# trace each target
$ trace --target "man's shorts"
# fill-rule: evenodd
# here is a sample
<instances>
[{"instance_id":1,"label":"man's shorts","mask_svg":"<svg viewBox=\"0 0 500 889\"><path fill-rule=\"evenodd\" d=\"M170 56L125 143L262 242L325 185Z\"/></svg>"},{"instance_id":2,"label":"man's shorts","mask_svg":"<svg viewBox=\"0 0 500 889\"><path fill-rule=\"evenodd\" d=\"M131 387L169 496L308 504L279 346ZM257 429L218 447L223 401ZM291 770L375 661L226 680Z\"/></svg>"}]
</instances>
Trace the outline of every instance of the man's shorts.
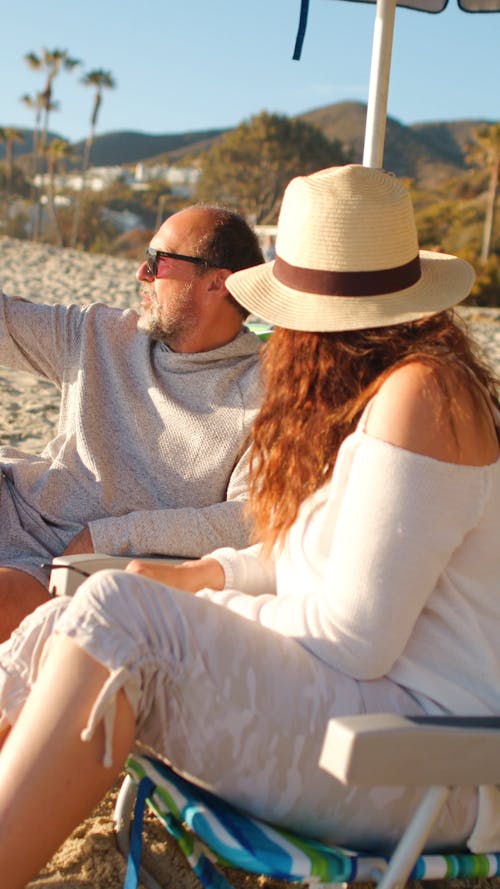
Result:
<instances>
[{"instance_id":1,"label":"man's shorts","mask_svg":"<svg viewBox=\"0 0 500 889\"><path fill-rule=\"evenodd\" d=\"M72 532L67 534L67 541L57 530L46 523L39 514L19 497L8 477L0 470L0 567L10 567L24 571L34 577L47 588L50 569L41 567L43 563L50 563L54 555L60 555L71 538Z\"/></svg>"}]
</instances>

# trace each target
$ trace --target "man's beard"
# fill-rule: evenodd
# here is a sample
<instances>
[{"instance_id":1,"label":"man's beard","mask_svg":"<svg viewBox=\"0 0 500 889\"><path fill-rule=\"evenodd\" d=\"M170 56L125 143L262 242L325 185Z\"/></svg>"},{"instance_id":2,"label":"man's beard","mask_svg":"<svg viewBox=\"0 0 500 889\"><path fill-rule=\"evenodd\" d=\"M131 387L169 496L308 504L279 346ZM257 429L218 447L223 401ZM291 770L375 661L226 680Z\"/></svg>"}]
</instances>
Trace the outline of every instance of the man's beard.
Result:
<instances>
[{"instance_id":1,"label":"man's beard","mask_svg":"<svg viewBox=\"0 0 500 889\"><path fill-rule=\"evenodd\" d=\"M157 314L149 309L146 310L141 308L141 314L137 324L137 329L146 334L151 340L163 342L167 344L171 336L176 331L171 329L172 325L166 325L160 319Z\"/></svg>"},{"instance_id":2,"label":"man's beard","mask_svg":"<svg viewBox=\"0 0 500 889\"><path fill-rule=\"evenodd\" d=\"M180 337L192 330L196 326L196 322L188 305L188 299L191 289L191 284L187 283L182 291L176 298L176 312L167 317L158 303L153 287L143 290L149 299L149 304L147 308L141 306L141 313L137 325L137 329L149 336L152 340L161 342L174 348Z\"/></svg>"}]
</instances>

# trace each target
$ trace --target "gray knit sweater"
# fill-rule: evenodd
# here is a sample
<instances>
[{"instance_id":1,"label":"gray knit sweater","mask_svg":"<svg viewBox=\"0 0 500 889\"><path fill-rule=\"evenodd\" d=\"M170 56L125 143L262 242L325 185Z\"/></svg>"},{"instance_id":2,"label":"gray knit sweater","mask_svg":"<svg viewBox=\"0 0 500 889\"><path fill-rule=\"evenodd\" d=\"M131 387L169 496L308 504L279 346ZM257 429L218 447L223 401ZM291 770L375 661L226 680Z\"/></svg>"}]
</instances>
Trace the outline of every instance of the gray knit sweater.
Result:
<instances>
[{"instance_id":1,"label":"gray knit sweater","mask_svg":"<svg viewBox=\"0 0 500 889\"><path fill-rule=\"evenodd\" d=\"M95 551L118 554L163 553L197 556L224 544L242 548L248 540L242 513L247 490L247 455L238 455L256 414L260 398L258 355L260 343L255 335L245 330L226 346L197 354L177 353L137 331L137 313L94 304L85 308L41 305L4 296L0 290L0 363L13 369L26 370L52 381L62 392L57 434L38 457L9 447L0 448L0 467L20 513L29 513L45 544L44 528L60 542L60 552L84 525L90 528Z\"/></svg>"}]
</instances>

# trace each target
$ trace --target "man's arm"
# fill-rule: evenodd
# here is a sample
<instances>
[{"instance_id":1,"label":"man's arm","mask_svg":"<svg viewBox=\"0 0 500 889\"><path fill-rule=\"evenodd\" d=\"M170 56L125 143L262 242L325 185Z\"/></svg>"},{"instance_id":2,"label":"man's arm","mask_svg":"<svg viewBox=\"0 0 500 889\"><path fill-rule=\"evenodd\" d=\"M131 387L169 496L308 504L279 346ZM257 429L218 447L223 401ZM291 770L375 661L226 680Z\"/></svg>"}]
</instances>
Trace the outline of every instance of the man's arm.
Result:
<instances>
[{"instance_id":1,"label":"man's arm","mask_svg":"<svg viewBox=\"0 0 500 889\"><path fill-rule=\"evenodd\" d=\"M221 547L230 547L241 549L248 545L250 524L246 516L248 485L249 448L247 447L234 467L229 480L225 500L205 507L184 507L133 511L122 516L102 518L93 521L71 541L64 554L73 554L85 552L96 552L114 555L167 555L188 558L197 558Z\"/></svg>"},{"instance_id":2,"label":"man's arm","mask_svg":"<svg viewBox=\"0 0 500 889\"><path fill-rule=\"evenodd\" d=\"M196 558L222 546L231 546L238 549L248 545L248 526L244 515L245 500L232 500L200 508L189 507L159 510L140 510L120 517L101 519L88 523L94 551L115 554L162 554Z\"/></svg>"},{"instance_id":3,"label":"man's arm","mask_svg":"<svg viewBox=\"0 0 500 889\"><path fill-rule=\"evenodd\" d=\"M122 516L95 520L76 535L64 551L63 555L97 552L113 555L175 555L187 558L197 558L221 546L230 546L240 550L248 544L248 524L244 516L245 506L244 501L227 501L207 507L136 511Z\"/></svg>"},{"instance_id":4,"label":"man's arm","mask_svg":"<svg viewBox=\"0 0 500 889\"><path fill-rule=\"evenodd\" d=\"M61 386L65 361L67 357L68 345L78 333L82 317L82 310L77 306L68 307L39 304L17 297L8 297L0 290L0 364L11 369L27 371Z\"/></svg>"}]
</instances>

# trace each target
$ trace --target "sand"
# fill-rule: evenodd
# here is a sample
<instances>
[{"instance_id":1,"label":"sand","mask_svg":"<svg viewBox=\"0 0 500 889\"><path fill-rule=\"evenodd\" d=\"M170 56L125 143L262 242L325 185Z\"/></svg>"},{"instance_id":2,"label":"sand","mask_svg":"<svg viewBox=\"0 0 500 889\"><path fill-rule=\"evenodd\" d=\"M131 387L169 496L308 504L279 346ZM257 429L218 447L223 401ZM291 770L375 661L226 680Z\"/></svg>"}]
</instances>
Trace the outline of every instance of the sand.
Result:
<instances>
[{"instance_id":1,"label":"sand","mask_svg":"<svg viewBox=\"0 0 500 889\"><path fill-rule=\"evenodd\" d=\"M138 287L135 278L136 263L126 260L94 255L0 237L0 285L7 294L20 296L37 301L86 304L97 300L123 308L138 306ZM33 889L122 889L125 870L123 860L115 845L112 821L112 812L117 788L113 789L86 821L69 838L35 880L28 885ZM16 373L0 368L0 444L15 446L32 453L38 453L54 432L58 414L58 392L50 382L37 380L28 373ZM176 850L151 817L146 824L147 846L153 847L155 853L149 864L164 889L196 889L199 885ZM500 310L477 310L465 312L482 347L500 372ZM251 888L278 885L269 881L232 875L234 886Z\"/></svg>"}]
</instances>

